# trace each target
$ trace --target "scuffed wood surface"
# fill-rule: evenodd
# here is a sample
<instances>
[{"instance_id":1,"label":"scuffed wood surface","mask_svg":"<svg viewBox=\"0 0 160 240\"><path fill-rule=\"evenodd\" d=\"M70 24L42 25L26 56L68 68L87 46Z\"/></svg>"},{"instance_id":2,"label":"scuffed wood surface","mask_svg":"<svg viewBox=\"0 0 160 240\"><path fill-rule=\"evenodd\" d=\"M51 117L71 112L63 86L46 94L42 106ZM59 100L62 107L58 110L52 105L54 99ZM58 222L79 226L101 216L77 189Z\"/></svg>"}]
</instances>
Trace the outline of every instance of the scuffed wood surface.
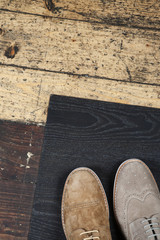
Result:
<instances>
[{"instance_id":1,"label":"scuffed wood surface","mask_svg":"<svg viewBox=\"0 0 160 240\"><path fill-rule=\"evenodd\" d=\"M28 15L22 15L17 13L0 12L1 24L2 33L0 37L0 63L14 65L24 67L64 73L68 74L87 75L100 78L121 80L125 81L145 83L157 83L160 79L158 66L160 61L159 44L160 32L154 31L135 29L117 27L113 26L109 28L100 24L91 24L87 22L76 22L68 20L50 19L45 19L41 17Z\"/></svg>"},{"instance_id":2,"label":"scuffed wood surface","mask_svg":"<svg viewBox=\"0 0 160 240\"><path fill-rule=\"evenodd\" d=\"M0 239L3 240L26 240L28 239L27 235L28 235L32 205L33 199L33 195L35 187L31 184L21 184L17 182L7 181L0 181L0 203L1 201L0 208Z\"/></svg>"},{"instance_id":3,"label":"scuffed wood surface","mask_svg":"<svg viewBox=\"0 0 160 240\"><path fill-rule=\"evenodd\" d=\"M55 0L33 0L0 0L0 115L0 119L45 125L50 95L55 94L136 105L160 108L159 58L160 16L159 1L153 0L139 0L135 1L105 0L98 1L86 0ZM0 240L27 240L31 210L43 136L43 127L5 122L1 120L0 125L0 223Z\"/></svg>"},{"instance_id":4,"label":"scuffed wood surface","mask_svg":"<svg viewBox=\"0 0 160 240\"><path fill-rule=\"evenodd\" d=\"M159 44L160 33L159 28L159 1L152 0L134 1L130 0L124 1L100 1L82 0L78 1L72 0L67 1L61 0L54 2L48 0L44 1L37 0L33 1L2 0L0 4L1 12L0 18L1 22L0 29L0 68L1 72L0 85L0 118L3 119L17 121L30 122L45 125L50 94L57 94L76 97L95 99L114 102L160 108L160 84L159 65L160 63Z\"/></svg>"},{"instance_id":5,"label":"scuffed wood surface","mask_svg":"<svg viewBox=\"0 0 160 240\"><path fill-rule=\"evenodd\" d=\"M160 88L157 86L124 82L107 80L95 78L82 77L64 74L25 69L16 67L1 66L0 95L0 119L9 119L15 121L31 122L45 124L46 121L48 105L50 94L55 94L69 96L74 96L84 98L94 99L120 103L144 106L160 108Z\"/></svg>"},{"instance_id":6,"label":"scuffed wood surface","mask_svg":"<svg viewBox=\"0 0 160 240\"><path fill-rule=\"evenodd\" d=\"M85 21L105 23L111 25L118 25L132 27L149 28L153 28L160 29L159 22L160 11L158 11L160 4L158 0L110 0L95 0L97 1L89 0L78 0L80 1L72 0L55 0L57 1L49 0L21 0L23 1L15 0L1 0L0 5L0 9L6 9L10 11L14 11L23 12L31 14L48 16L52 17L70 19Z\"/></svg>"},{"instance_id":7,"label":"scuffed wood surface","mask_svg":"<svg viewBox=\"0 0 160 240\"><path fill-rule=\"evenodd\" d=\"M34 195L35 183L36 183L40 157L43 138L43 134L44 128L33 125L30 125L0 121L0 189L0 240L27 240L28 233L29 229L30 220L30 216L32 208L32 204Z\"/></svg>"},{"instance_id":8,"label":"scuffed wood surface","mask_svg":"<svg viewBox=\"0 0 160 240\"><path fill-rule=\"evenodd\" d=\"M0 165L0 180L11 180L21 182L34 183L36 182L36 178L41 150L42 141L43 135L43 127L39 126L24 124L17 123L5 121L0 121L0 160L1 158Z\"/></svg>"}]
</instances>

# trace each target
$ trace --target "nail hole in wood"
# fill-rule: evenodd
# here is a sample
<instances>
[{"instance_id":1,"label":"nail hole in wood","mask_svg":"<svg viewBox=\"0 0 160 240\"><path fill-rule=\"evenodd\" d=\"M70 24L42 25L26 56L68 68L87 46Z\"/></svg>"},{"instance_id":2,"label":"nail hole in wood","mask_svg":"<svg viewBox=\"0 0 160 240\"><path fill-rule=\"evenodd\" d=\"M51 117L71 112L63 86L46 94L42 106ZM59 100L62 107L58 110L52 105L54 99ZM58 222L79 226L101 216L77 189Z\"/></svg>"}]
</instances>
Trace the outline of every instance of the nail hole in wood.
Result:
<instances>
[{"instance_id":1,"label":"nail hole in wood","mask_svg":"<svg viewBox=\"0 0 160 240\"><path fill-rule=\"evenodd\" d=\"M11 46L7 48L4 55L8 58L9 58L13 59L19 50L18 46L14 45L15 46Z\"/></svg>"},{"instance_id":2,"label":"nail hole in wood","mask_svg":"<svg viewBox=\"0 0 160 240\"><path fill-rule=\"evenodd\" d=\"M48 10L52 12L52 13L56 13L60 11L59 10L62 8L60 7L56 7L54 3L53 4L53 0L45 0L45 4Z\"/></svg>"},{"instance_id":3,"label":"nail hole in wood","mask_svg":"<svg viewBox=\"0 0 160 240\"><path fill-rule=\"evenodd\" d=\"M47 8L49 11L53 11L55 9L55 5L52 0L45 0L45 4Z\"/></svg>"}]
</instances>

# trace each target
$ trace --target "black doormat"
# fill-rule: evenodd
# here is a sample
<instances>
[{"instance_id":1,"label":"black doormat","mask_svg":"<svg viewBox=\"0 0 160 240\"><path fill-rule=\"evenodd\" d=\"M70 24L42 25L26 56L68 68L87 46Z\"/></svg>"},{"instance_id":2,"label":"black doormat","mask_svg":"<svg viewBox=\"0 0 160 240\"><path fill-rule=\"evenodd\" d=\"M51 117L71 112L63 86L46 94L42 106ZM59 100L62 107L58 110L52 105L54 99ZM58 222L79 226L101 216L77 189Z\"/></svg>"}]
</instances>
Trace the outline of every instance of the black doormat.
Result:
<instances>
[{"instance_id":1,"label":"black doormat","mask_svg":"<svg viewBox=\"0 0 160 240\"><path fill-rule=\"evenodd\" d=\"M50 101L47 123L45 130L45 135L39 170L31 220L31 226L29 236L29 240L65 240L61 222L61 198L65 181L68 175L73 169L83 166L88 167L95 171L101 180L108 198L110 209L111 230L113 240L123 239L114 219L112 207L112 197L114 177L118 167L125 160L131 158L138 158L144 161L149 166L155 177L160 187L160 161L159 157L160 153L160 110L156 109L104 102L82 99L59 96L52 95Z\"/></svg>"}]
</instances>

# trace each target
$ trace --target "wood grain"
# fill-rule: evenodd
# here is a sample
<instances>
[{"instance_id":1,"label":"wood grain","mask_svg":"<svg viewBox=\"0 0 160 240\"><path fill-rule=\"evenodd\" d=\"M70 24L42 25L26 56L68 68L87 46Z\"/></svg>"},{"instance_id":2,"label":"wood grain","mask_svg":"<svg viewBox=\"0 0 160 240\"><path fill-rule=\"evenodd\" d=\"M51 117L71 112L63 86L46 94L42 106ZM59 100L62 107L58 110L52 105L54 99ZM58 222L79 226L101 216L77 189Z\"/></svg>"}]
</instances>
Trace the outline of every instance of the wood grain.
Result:
<instances>
[{"instance_id":1,"label":"wood grain","mask_svg":"<svg viewBox=\"0 0 160 240\"><path fill-rule=\"evenodd\" d=\"M27 240L28 232L29 231L30 217L32 207L35 185L37 178L40 157L43 137L43 132L44 128L39 126L23 124L5 121L0 121L0 189L0 239L5 240Z\"/></svg>"},{"instance_id":2,"label":"wood grain","mask_svg":"<svg viewBox=\"0 0 160 240\"><path fill-rule=\"evenodd\" d=\"M124 239L119 232L115 222L112 205L113 197L113 186L115 174L120 164L125 160L131 158L138 158L143 160L149 166L155 177L158 185L160 186L160 177L159 173L160 165L159 157L160 151L160 109L149 108L133 106L83 99L73 98L58 96L51 96L47 122L45 132L44 142L40 164L39 172L34 201L31 222L31 227L29 235L29 240L43 240L47 238L49 240L66 239L63 232L61 221L61 203L63 188L68 174L74 169L78 167L88 167L94 170L100 178L106 192L109 203L110 211L110 220L113 240L117 240Z\"/></svg>"},{"instance_id":3,"label":"wood grain","mask_svg":"<svg viewBox=\"0 0 160 240\"><path fill-rule=\"evenodd\" d=\"M159 44L160 32L136 29L124 28L113 26L108 27L100 24L90 24L86 22L76 22L69 20L49 19L45 19L41 17L16 13L1 12L0 18L1 18L2 29L4 32L0 37L0 63L8 65L18 66L55 72L67 74L87 75L99 78L107 78L131 82L148 83L158 83L160 79L158 69L160 56L159 49ZM13 49L11 56L6 54L10 48ZM39 29L37 26L41 26L41 32Z\"/></svg>"},{"instance_id":4,"label":"wood grain","mask_svg":"<svg viewBox=\"0 0 160 240\"><path fill-rule=\"evenodd\" d=\"M26 0L0 0L0 115L1 119L37 124L38 126L0 121L0 214L0 240L28 240L28 234L30 217L43 137L43 127L39 127L46 123L49 99L51 94L55 94L108 101L143 106L160 108L159 59L160 15L159 7L160 2L156 0L114 0L94 0L70 0L66 1L62 0ZM111 158L115 160L116 154L111 148L115 145L118 154L122 152L126 157L134 153L157 163L155 159L159 151L159 131L155 130L158 122L156 112L159 110L143 110L138 115L135 109L121 116L123 110L118 112L121 117L117 117L113 109L107 118L103 109L99 110L100 104L96 105L95 116L93 116L94 108L88 106L83 113L83 107L76 105L75 113L70 113L70 107L75 105L69 102L65 107L69 109L65 112L62 103L62 116L56 108L54 117L56 126L60 123L61 129L49 127L51 131L48 135L52 146L53 142L53 133L57 140L56 151L66 150L68 155L64 152L61 159L67 159L68 172L78 162L77 157L82 159L81 149L88 160L92 159L91 152L96 158L102 156L100 163L105 162L105 157L110 154ZM53 162L49 160L48 166L40 170L44 178L38 183L47 190L40 201L37 200L38 190L33 213L39 217L33 222L30 236L35 240L46 239L57 235L64 237L59 227L60 219L59 209L56 205L56 201L61 199L61 192L56 190L56 200L53 195L55 188L50 187L48 183L56 183L54 176ZM76 133L81 134L79 139L80 143L72 150L73 144L69 145L64 134L70 132L69 139L76 139ZM108 126L107 120L114 123L111 127L118 126L118 134ZM128 133L128 138L125 144L126 132L123 127L126 122L129 118L127 127ZM76 148L82 144L82 138L85 144L75 155ZM70 124L73 129L80 127L82 132L76 130L74 134L70 129ZM59 160L60 168L55 173L59 174L64 164ZM59 221L50 220L53 216L53 209ZM40 229L42 225L45 231L39 237ZM62 189L64 179L60 178L61 183L58 189ZM99 125L91 126L96 118ZM157 171L156 163L151 167ZM82 121L75 120L78 115ZM67 144L62 148L61 142ZM46 224L40 225L46 219ZM86 146L90 147L85 153ZM111 161L110 167L115 163ZM54 160L59 158L55 155Z\"/></svg>"},{"instance_id":5,"label":"wood grain","mask_svg":"<svg viewBox=\"0 0 160 240\"><path fill-rule=\"evenodd\" d=\"M36 1L29 0L25 1L25 0L20 1L16 0L1 0L0 5L0 9L6 9L10 11L21 12L28 14L53 17L53 18L57 18L72 19L80 21L99 22L103 24L125 26L132 27L147 28L151 28L160 29L159 23L160 11L158 11L160 4L158 0L136 0L138 1L130 0L114 0L97 0L93 2L92 0L79 0L78 2L75 0L67 0L69 1L61 0L55 0L57 1L49 0L42 1L40 0L34 0Z\"/></svg>"},{"instance_id":6,"label":"wood grain","mask_svg":"<svg viewBox=\"0 0 160 240\"><path fill-rule=\"evenodd\" d=\"M27 183L24 184L16 182L0 180L0 203L1 201L0 208L0 239L5 240L27 240L28 233L29 229L33 197L35 187L31 184L27 184Z\"/></svg>"},{"instance_id":7,"label":"wood grain","mask_svg":"<svg viewBox=\"0 0 160 240\"><path fill-rule=\"evenodd\" d=\"M69 96L77 96L77 97L94 99L127 104L137 105L160 108L160 90L159 86L131 83L120 81L113 81L109 79L102 79L84 76L80 76L35 70L19 68L20 67L13 67L1 66L0 95L0 119L9 119L14 121L31 122L44 125L46 121L49 99L51 94L55 94Z\"/></svg>"}]
</instances>

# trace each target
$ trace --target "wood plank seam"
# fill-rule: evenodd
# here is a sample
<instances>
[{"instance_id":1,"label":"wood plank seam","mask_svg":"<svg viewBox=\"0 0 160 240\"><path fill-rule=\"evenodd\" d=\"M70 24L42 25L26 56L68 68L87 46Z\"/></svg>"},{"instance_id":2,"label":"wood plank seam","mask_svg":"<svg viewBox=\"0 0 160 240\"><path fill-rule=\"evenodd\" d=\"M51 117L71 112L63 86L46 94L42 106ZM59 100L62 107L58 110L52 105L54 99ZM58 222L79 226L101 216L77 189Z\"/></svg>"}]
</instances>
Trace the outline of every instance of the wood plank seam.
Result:
<instances>
[{"instance_id":1,"label":"wood plank seam","mask_svg":"<svg viewBox=\"0 0 160 240\"><path fill-rule=\"evenodd\" d=\"M51 0L35 0L34 2L29 0L27 2L23 0L21 1L21 5L17 0L9 1L11 0L1 0L0 8L7 11L11 11L28 14L36 14L40 16L48 17L55 17L61 19L72 19L80 21L101 22L105 24L119 25L124 26L128 25L128 27L135 27L159 28L159 17L160 15L157 9L159 9L160 5L158 0L147 0L139 1L141 0L133 1L134 0L120 1L118 0L114 1L98 0L93 2L92 0L79 0L78 2L74 0L68 0L67 2L64 0L55 1Z\"/></svg>"},{"instance_id":2,"label":"wood plank seam","mask_svg":"<svg viewBox=\"0 0 160 240\"><path fill-rule=\"evenodd\" d=\"M71 72L67 72L51 70L40 68L36 68L24 66L22 66L14 64L9 64L0 62L0 64L1 66L12 67L23 69L43 72L50 73L62 74L70 76L75 76L79 78L84 78L100 79L110 81L116 82L131 83L143 85L154 86L160 86L160 84L156 83L150 83L134 81L132 82L131 79L130 81L131 77L128 67L126 65L126 70L128 74L129 77L129 81L128 79L122 80L110 78L94 75L93 76L88 74L78 74Z\"/></svg>"},{"instance_id":3,"label":"wood plank seam","mask_svg":"<svg viewBox=\"0 0 160 240\"><path fill-rule=\"evenodd\" d=\"M45 18L50 18L69 21L82 22L96 24L98 24L112 26L118 26L131 29L133 28L134 29L138 29L154 31L160 32L160 28L148 27L132 25L131 26L124 24L116 23L118 24L114 23L116 24L111 23L108 21L101 22L97 21L86 20L82 20L71 18L67 18L52 16L38 14L26 12L10 10L2 8L0 8L0 11L8 12L12 13L16 13L21 14L35 16Z\"/></svg>"}]
</instances>

